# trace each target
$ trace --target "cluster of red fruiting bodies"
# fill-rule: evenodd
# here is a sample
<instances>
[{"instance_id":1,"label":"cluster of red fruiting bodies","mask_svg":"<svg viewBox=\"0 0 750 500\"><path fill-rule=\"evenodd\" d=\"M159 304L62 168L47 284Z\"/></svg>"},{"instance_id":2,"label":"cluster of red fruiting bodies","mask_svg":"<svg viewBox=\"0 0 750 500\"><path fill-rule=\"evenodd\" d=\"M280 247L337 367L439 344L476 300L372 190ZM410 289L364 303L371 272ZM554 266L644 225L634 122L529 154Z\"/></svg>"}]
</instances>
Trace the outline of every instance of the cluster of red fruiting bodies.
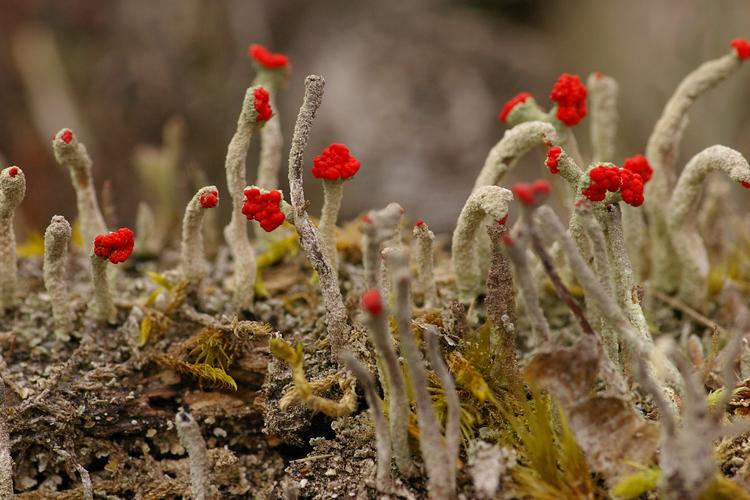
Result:
<instances>
[{"instance_id":1,"label":"cluster of red fruiting bodies","mask_svg":"<svg viewBox=\"0 0 750 500\"><path fill-rule=\"evenodd\" d=\"M277 190L262 193L260 189L256 188L249 188L244 191L245 199L242 209L242 213L246 216L248 220L256 220L265 231L270 232L274 230L284 222L285 216L280 208L282 197L282 193Z\"/></svg>"},{"instance_id":2,"label":"cluster of red fruiting bodies","mask_svg":"<svg viewBox=\"0 0 750 500\"><path fill-rule=\"evenodd\" d=\"M590 182L582 191L583 195L591 201L604 201L607 192L619 192L624 202L636 207L641 205L644 201L643 193L644 185L651 178L653 170L645 157L640 154L625 160L622 168L612 165L600 165L591 169L588 174Z\"/></svg>"},{"instance_id":3,"label":"cluster of red fruiting bodies","mask_svg":"<svg viewBox=\"0 0 750 500\"><path fill-rule=\"evenodd\" d=\"M253 91L254 99L254 108L256 112L256 121L263 122L269 120L272 116L273 112L269 102L269 94L267 90L262 87L258 87Z\"/></svg>"},{"instance_id":4,"label":"cluster of red fruiting bodies","mask_svg":"<svg viewBox=\"0 0 750 500\"><path fill-rule=\"evenodd\" d=\"M346 145L342 144L331 144L323 149L322 153L314 158L313 163L312 174L317 178L332 180L345 180L354 176L358 171L360 167L360 163L355 157L351 155Z\"/></svg>"},{"instance_id":5,"label":"cluster of red fruiting bodies","mask_svg":"<svg viewBox=\"0 0 750 500\"><path fill-rule=\"evenodd\" d=\"M95 237L94 244L94 254L103 259L107 259L114 264L125 262L132 253L134 245L134 234L132 230L128 228L120 228L119 230L106 234L102 234Z\"/></svg>"},{"instance_id":6,"label":"cluster of red fruiting bodies","mask_svg":"<svg viewBox=\"0 0 750 500\"><path fill-rule=\"evenodd\" d=\"M573 126L579 123L587 114L586 104L587 90L577 75L563 73L558 79L551 91L550 98L557 105L556 114L556 118L567 126ZM527 92L521 92L505 103L500 113L499 118L501 122L505 123L509 115L515 107L517 105L525 102L534 96Z\"/></svg>"},{"instance_id":7,"label":"cluster of red fruiting bodies","mask_svg":"<svg viewBox=\"0 0 750 500\"><path fill-rule=\"evenodd\" d=\"M287 56L280 53L271 53L265 46L258 44L251 44L247 49L249 57L250 57L261 66L267 69L275 69L288 68L290 64Z\"/></svg>"},{"instance_id":8,"label":"cluster of red fruiting bodies","mask_svg":"<svg viewBox=\"0 0 750 500\"><path fill-rule=\"evenodd\" d=\"M218 203L219 200L217 191L210 191L212 192L203 193L199 198L199 202L203 208L207 208L206 209L215 207Z\"/></svg>"}]
</instances>

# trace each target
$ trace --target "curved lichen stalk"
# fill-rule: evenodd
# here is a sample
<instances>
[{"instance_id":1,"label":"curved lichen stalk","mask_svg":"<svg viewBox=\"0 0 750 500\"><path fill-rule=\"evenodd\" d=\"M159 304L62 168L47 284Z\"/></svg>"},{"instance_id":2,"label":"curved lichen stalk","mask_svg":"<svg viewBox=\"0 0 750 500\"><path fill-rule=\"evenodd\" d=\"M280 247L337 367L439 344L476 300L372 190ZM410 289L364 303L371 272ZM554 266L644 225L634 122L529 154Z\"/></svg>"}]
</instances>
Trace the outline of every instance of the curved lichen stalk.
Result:
<instances>
[{"instance_id":1,"label":"curved lichen stalk","mask_svg":"<svg viewBox=\"0 0 750 500\"><path fill-rule=\"evenodd\" d=\"M495 185L512 169L520 158L534 147L538 145L546 145L550 146L558 141L558 136L554 128L551 124L539 121L533 121L520 124L506 131L501 140L491 149L475 182L474 191L483 186Z\"/></svg>"},{"instance_id":2,"label":"curved lichen stalk","mask_svg":"<svg viewBox=\"0 0 750 500\"><path fill-rule=\"evenodd\" d=\"M507 217L509 203L514 198L510 190L496 186L481 186L473 192L465 204L460 214L452 240L452 258L459 294L459 300L465 304L473 302L482 286L479 264L477 254L477 240L481 224L487 217L491 217L497 221Z\"/></svg>"},{"instance_id":3,"label":"curved lichen stalk","mask_svg":"<svg viewBox=\"0 0 750 500\"><path fill-rule=\"evenodd\" d=\"M216 186L207 186L198 190L186 207L182 225L182 239L181 244L180 267L183 277L192 284L198 284L208 272L208 266L205 260L205 254L202 230L202 225L205 211L216 206L218 202L218 192Z\"/></svg>"},{"instance_id":4,"label":"curved lichen stalk","mask_svg":"<svg viewBox=\"0 0 750 500\"><path fill-rule=\"evenodd\" d=\"M673 257L680 266L679 296L692 307L702 308L706 297L709 266L706 248L697 229L695 214L703 182L708 174L715 171L723 172L736 182L750 189L750 167L747 161L739 152L725 146L717 145L708 148L694 156L686 165L679 178L666 210L666 223L670 240L675 251Z\"/></svg>"},{"instance_id":5,"label":"curved lichen stalk","mask_svg":"<svg viewBox=\"0 0 750 500\"><path fill-rule=\"evenodd\" d=\"M68 248L72 233L71 226L63 216L55 215L46 230L44 237L44 257L43 270L45 286L50 298L55 326L55 333L58 339L67 340L73 323L74 315L69 295L69 287L66 277L66 272Z\"/></svg>"},{"instance_id":6,"label":"curved lichen stalk","mask_svg":"<svg viewBox=\"0 0 750 500\"><path fill-rule=\"evenodd\" d=\"M93 242L95 235L107 232L106 225L98 204L92 174L92 161L85 147L77 138L70 129L63 129L55 135L53 142L53 149L56 160L69 171L76 194L78 217L81 227L81 234L84 242Z\"/></svg>"},{"instance_id":7,"label":"curved lichen stalk","mask_svg":"<svg viewBox=\"0 0 750 500\"><path fill-rule=\"evenodd\" d=\"M0 316L15 304L15 298L17 282L17 256L13 220L15 211L22 201L25 195L26 185L24 173L18 166L12 166L0 171Z\"/></svg>"},{"instance_id":8,"label":"curved lichen stalk","mask_svg":"<svg viewBox=\"0 0 750 500\"><path fill-rule=\"evenodd\" d=\"M304 99L296 120L289 156L289 183L290 197L293 213L294 225L298 232L300 243L308 259L318 275L325 307L328 336L334 353L338 354L347 343L350 328L337 277L325 259L322 248L322 242L318 231L312 223L307 213L303 182L303 165L304 155L315 115L322 102L325 81L321 76L309 75L305 80L305 92Z\"/></svg>"},{"instance_id":9,"label":"curved lichen stalk","mask_svg":"<svg viewBox=\"0 0 750 500\"><path fill-rule=\"evenodd\" d=\"M228 188L232 203L231 221L224 231L226 239L234 260L234 302L239 309L248 310L252 308L256 273L256 267L254 249L248 237L246 223L241 212L244 201L243 189L247 185L246 178L246 159L249 146L253 133L261 124L256 107L256 93L263 88L256 86L247 89L237 124L237 128L228 146L225 164Z\"/></svg>"},{"instance_id":10,"label":"curved lichen stalk","mask_svg":"<svg viewBox=\"0 0 750 500\"><path fill-rule=\"evenodd\" d=\"M649 139L646 149L646 155L654 170L653 178L646 188L645 194L648 201L645 206L649 220L649 229L652 264L652 280L655 286L668 291L674 290L677 285L679 272L671 243L666 231L666 207L675 178L675 166L683 133L688 123L687 115L694 102L706 92L730 76L740 67L742 59L735 49L729 54L703 64L687 76L680 84L668 102Z\"/></svg>"}]
</instances>

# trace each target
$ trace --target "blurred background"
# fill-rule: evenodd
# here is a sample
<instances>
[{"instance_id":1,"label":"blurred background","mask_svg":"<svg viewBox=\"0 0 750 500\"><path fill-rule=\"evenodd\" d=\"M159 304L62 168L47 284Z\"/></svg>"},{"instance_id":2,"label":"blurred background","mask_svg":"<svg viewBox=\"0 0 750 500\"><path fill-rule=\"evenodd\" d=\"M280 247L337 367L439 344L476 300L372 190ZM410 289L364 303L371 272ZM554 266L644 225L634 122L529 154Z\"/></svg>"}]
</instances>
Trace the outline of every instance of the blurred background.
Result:
<instances>
[{"instance_id":1,"label":"blurred background","mask_svg":"<svg viewBox=\"0 0 750 500\"><path fill-rule=\"evenodd\" d=\"M225 192L223 165L227 144L234 131L244 91L255 74L245 52L249 43L259 43L290 56L294 73L278 100L286 151L302 94L304 76L313 72L326 77L326 93L306 156L307 164L330 142L345 142L364 165L357 176L345 185L344 218L395 200L401 203L413 219L424 218L437 230L450 231L489 150L506 130L496 117L503 103L521 90L531 91L546 108L550 89L561 72L579 73L584 81L590 72L601 71L620 81L620 130L616 162L644 150L646 140L668 97L682 77L703 61L728 53L730 39L750 36L750 5L747 0L725 1L479 0L290 0L260 1L175 0L67 1L0 0L0 156L3 164L17 164L26 171L28 190L21 214L27 228L42 231L54 213L75 218L75 197L66 171L53 160L50 137L63 126L73 129L93 157L96 185L114 209L110 216L119 225L132 224L139 201L159 205L140 183L134 163L157 154L166 122L184 135L173 192L181 204L189 199L197 182L215 183ZM707 146L719 142L750 155L750 67L708 94L692 111L680 162ZM533 179L544 172L542 151L526 159L514 176ZM319 183L310 174L305 190L316 214L322 197ZM248 180L255 179L258 143L256 138L248 161ZM575 129L584 152L588 151L588 119Z\"/></svg>"}]
</instances>

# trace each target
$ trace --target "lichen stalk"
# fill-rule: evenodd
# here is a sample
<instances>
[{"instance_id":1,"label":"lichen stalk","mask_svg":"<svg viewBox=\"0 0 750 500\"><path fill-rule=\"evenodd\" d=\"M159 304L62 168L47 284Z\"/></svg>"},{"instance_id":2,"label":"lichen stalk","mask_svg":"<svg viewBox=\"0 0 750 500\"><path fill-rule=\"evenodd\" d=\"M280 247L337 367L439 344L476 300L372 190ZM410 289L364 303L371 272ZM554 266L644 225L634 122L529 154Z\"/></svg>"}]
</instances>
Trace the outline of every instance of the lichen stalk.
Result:
<instances>
[{"instance_id":1,"label":"lichen stalk","mask_svg":"<svg viewBox=\"0 0 750 500\"><path fill-rule=\"evenodd\" d=\"M533 335L532 342L536 345L540 345L549 340L551 333L549 325L540 304L536 281L531 271L527 253L528 237L523 230L516 228L511 235L503 239L506 253L513 264L514 276L514 281L518 286L525 311L528 316Z\"/></svg>"},{"instance_id":2,"label":"lichen stalk","mask_svg":"<svg viewBox=\"0 0 750 500\"><path fill-rule=\"evenodd\" d=\"M733 49L729 54L703 64L684 78L667 103L649 138L646 149L646 156L654 170L653 179L646 185L645 192L647 202L645 206L649 219L649 231L652 265L651 278L655 286L666 291L674 291L678 284L677 270L673 265L674 250L667 235L666 218L668 211L666 207L675 178L675 166L683 133L688 123L688 113L694 102L706 92L733 74L741 66L741 60Z\"/></svg>"},{"instance_id":3,"label":"lichen stalk","mask_svg":"<svg viewBox=\"0 0 750 500\"><path fill-rule=\"evenodd\" d=\"M68 169L76 195L78 217L81 227L82 240L87 242L92 241L97 234L105 233L107 229L105 221L98 204L92 173L92 167L93 163L83 143L80 142L70 129L63 129L55 135L53 142L53 150L57 162Z\"/></svg>"},{"instance_id":4,"label":"lichen stalk","mask_svg":"<svg viewBox=\"0 0 750 500\"><path fill-rule=\"evenodd\" d=\"M260 156L257 175L256 185L267 190L276 190L279 186L279 177L283 156L283 138L279 114L275 112L260 131ZM277 105L277 94L284 86L289 76L290 71L288 66L277 68L267 68L258 63L258 72L252 85L259 85L268 90L269 96L269 103L274 110L278 110Z\"/></svg>"},{"instance_id":5,"label":"lichen stalk","mask_svg":"<svg viewBox=\"0 0 750 500\"><path fill-rule=\"evenodd\" d=\"M201 433L200 427L191 415L184 411L179 411L175 418L175 424L180 443L187 452L189 460L192 498L196 500L206 500L210 497L209 464L206 443Z\"/></svg>"},{"instance_id":6,"label":"lichen stalk","mask_svg":"<svg viewBox=\"0 0 750 500\"><path fill-rule=\"evenodd\" d=\"M363 255L364 279L366 288L379 288L381 284L382 268L381 250L384 244L398 235L399 229L399 224L404 209L397 203L393 202L382 209L371 211L365 216L362 229L363 239L362 243Z\"/></svg>"},{"instance_id":7,"label":"lichen stalk","mask_svg":"<svg viewBox=\"0 0 750 500\"><path fill-rule=\"evenodd\" d=\"M74 312L71 306L69 291L69 284L66 278L66 274L68 255L68 249L72 233L71 226L63 216L55 215L46 230L44 237L44 253L43 272L45 288L49 294L55 326L55 334L58 339L68 340L74 319Z\"/></svg>"},{"instance_id":8,"label":"lichen stalk","mask_svg":"<svg viewBox=\"0 0 750 500\"><path fill-rule=\"evenodd\" d=\"M460 417L461 407L454 380L443 358L440 347L439 336L436 332L437 328L432 324L425 331L427 343L427 352L432 368L437 374L443 388L447 407L447 413L445 427L446 449L446 471L448 475L448 485L451 491L455 491L456 485L456 466L459 454L460 440Z\"/></svg>"},{"instance_id":9,"label":"lichen stalk","mask_svg":"<svg viewBox=\"0 0 750 500\"><path fill-rule=\"evenodd\" d=\"M459 293L458 300L465 304L469 304L474 301L482 286L480 268L477 255L477 240L481 224L487 217L491 217L497 221L506 217L508 213L508 206L513 197L512 193L508 190L497 186L481 186L472 193L465 204L459 216L452 238L452 260Z\"/></svg>"},{"instance_id":10,"label":"lichen stalk","mask_svg":"<svg viewBox=\"0 0 750 500\"><path fill-rule=\"evenodd\" d=\"M134 246L134 233L128 228L121 228L116 231L96 236L93 241L93 250L90 257L91 263L91 271L95 300L91 305L95 318L100 321L106 321L112 324L116 324L117 310L112 299L107 276L107 266L105 262L109 261L115 265L124 262L131 256Z\"/></svg>"},{"instance_id":11,"label":"lichen stalk","mask_svg":"<svg viewBox=\"0 0 750 500\"><path fill-rule=\"evenodd\" d=\"M323 184L324 197L319 226L319 229L323 244L324 255L326 256L333 272L338 280L338 255L336 237L338 214L340 210L343 194L343 179L338 179L334 180L324 179Z\"/></svg>"},{"instance_id":12,"label":"lichen stalk","mask_svg":"<svg viewBox=\"0 0 750 500\"><path fill-rule=\"evenodd\" d=\"M232 201L231 219L229 225L225 227L224 234L234 261L234 303L237 308L243 310L252 310L256 273L256 266L254 249L249 239L246 225L241 212L244 201L243 189L247 185L246 178L246 159L248 150L254 131L259 127L258 114L255 108L255 91L262 87L254 86L247 89L237 123L237 128L228 146L225 165L228 190Z\"/></svg>"},{"instance_id":13,"label":"lichen stalk","mask_svg":"<svg viewBox=\"0 0 750 500\"><path fill-rule=\"evenodd\" d=\"M438 303L438 296L434 273L434 258L433 247L435 235L424 221L420 221L415 226L413 230L413 236L416 248L415 254L417 274L417 279L421 291L423 295L423 305L426 307L437 307Z\"/></svg>"},{"instance_id":14,"label":"lichen stalk","mask_svg":"<svg viewBox=\"0 0 750 500\"><path fill-rule=\"evenodd\" d=\"M337 278L325 258L319 233L310 220L305 207L306 205L303 183L303 160L313 121L322 100L325 79L316 75L310 75L305 80L305 96L296 121L289 156L289 175L290 197L294 215L294 224L299 236L300 243L309 261L317 273L320 280L322 296L325 304L328 335L334 353L338 354L346 343L350 328L347 321L347 312L343 302Z\"/></svg>"},{"instance_id":15,"label":"lichen stalk","mask_svg":"<svg viewBox=\"0 0 750 500\"><path fill-rule=\"evenodd\" d=\"M605 321L609 322L620 337L621 342L630 346L642 357L661 356L654 346L653 341L650 335L644 337L628 320L618 305L605 290L579 252L574 242L553 210L545 205L536 210L537 223L544 227L551 236L560 243L576 276L586 295L591 297L593 304L600 312ZM657 359L666 369L670 383L679 385L679 376L671 362L665 359ZM648 366L651 372L653 363L649 361ZM670 392L664 387L662 392Z\"/></svg>"},{"instance_id":16,"label":"lichen stalk","mask_svg":"<svg viewBox=\"0 0 750 500\"><path fill-rule=\"evenodd\" d=\"M589 205L581 202L576 208L575 213L583 228L591 244L591 251L595 273L608 296L614 296L614 281L611 271L611 267L606 238L600 225L594 216ZM597 329L602 337L602 343L610 359L619 365L619 348L617 335L610 324L602 319L597 309L593 306L591 298L587 295L584 300L593 307L586 306L594 323L599 325Z\"/></svg>"},{"instance_id":17,"label":"lichen stalk","mask_svg":"<svg viewBox=\"0 0 750 500\"><path fill-rule=\"evenodd\" d=\"M5 500L10 500L14 498L13 475L13 460L11 454L11 448L7 424L5 400L5 383L0 378L0 499Z\"/></svg>"},{"instance_id":18,"label":"lichen stalk","mask_svg":"<svg viewBox=\"0 0 750 500\"><path fill-rule=\"evenodd\" d=\"M261 141L259 166L258 167L256 184L260 187L269 190L277 189L279 185L279 173L281 166L283 155L283 139L279 114L275 113L267 122L260 132ZM278 89L270 85L265 87L269 90L269 103L274 110L278 109L276 103L276 96ZM258 78L258 83L263 85L262 80Z\"/></svg>"},{"instance_id":19,"label":"lichen stalk","mask_svg":"<svg viewBox=\"0 0 750 500\"><path fill-rule=\"evenodd\" d=\"M679 267L679 296L692 307L703 307L707 293L707 280L709 265L706 248L697 228L695 213L704 180L710 172L719 171L725 173L731 180L750 187L750 166L745 158L739 152L724 146L716 145L705 149L693 157L684 168L675 187L666 210L666 225L671 243L675 251L673 259Z\"/></svg>"},{"instance_id":20,"label":"lichen stalk","mask_svg":"<svg viewBox=\"0 0 750 500\"><path fill-rule=\"evenodd\" d=\"M540 121L533 121L520 124L506 131L500 141L491 149L479 174L476 179L473 192L483 186L495 185L512 169L520 158L534 147L538 145L551 145L559 140L554 127L550 124Z\"/></svg>"},{"instance_id":21,"label":"lichen stalk","mask_svg":"<svg viewBox=\"0 0 750 500\"><path fill-rule=\"evenodd\" d=\"M596 215L603 229L607 243L608 254L614 280L614 291L620 305L624 310L630 323L635 327L644 339L651 339L647 322L641 306L632 268L625 243L622 221L621 208L619 204L614 204L603 207L597 207Z\"/></svg>"},{"instance_id":22,"label":"lichen stalk","mask_svg":"<svg viewBox=\"0 0 750 500\"><path fill-rule=\"evenodd\" d=\"M384 392L388 400L390 431L394 459L400 472L407 477L411 475L413 471L408 445L409 403L406 386L393 342L388 323L388 318L383 309L382 299L378 290L372 289L363 296L363 303L369 300L375 301L368 308L365 304L365 323L368 328L370 339L382 364L382 375L384 386ZM396 310L397 322L400 312Z\"/></svg>"},{"instance_id":23,"label":"lichen stalk","mask_svg":"<svg viewBox=\"0 0 750 500\"><path fill-rule=\"evenodd\" d=\"M341 356L342 361L355 376L364 389L365 397L373 418L375 433L377 454L376 487L379 492L388 493L391 489L391 441L389 428L376 387L375 380L367 369L349 352L343 352Z\"/></svg>"},{"instance_id":24,"label":"lichen stalk","mask_svg":"<svg viewBox=\"0 0 750 500\"><path fill-rule=\"evenodd\" d=\"M208 266L206 261L202 227L205 211L214 207L218 201L218 191L216 186L205 186L198 190L186 207L182 224L182 234L180 260L180 269L184 279L188 280L192 284L198 284L205 276L208 271Z\"/></svg>"},{"instance_id":25,"label":"lichen stalk","mask_svg":"<svg viewBox=\"0 0 750 500\"><path fill-rule=\"evenodd\" d=\"M99 257L92 253L90 257L91 267L91 273L95 300L93 305L94 317L100 321L115 324L117 316L117 310L112 297L107 276L107 260Z\"/></svg>"},{"instance_id":26,"label":"lichen stalk","mask_svg":"<svg viewBox=\"0 0 750 500\"><path fill-rule=\"evenodd\" d=\"M17 257L13 219L17 208L25 197L26 183L23 171L18 166L12 166L0 171L0 316L15 305L16 299L17 277Z\"/></svg>"},{"instance_id":27,"label":"lichen stalk","mask_svg":"<svg viewBox=\"0 0 750 500\"><path fill-rule=\"evenodd\" d=\"M588 76L587 85L591 112L590 116L590 134L592 149L592 162L613 161L615 153L615 144L619 115L618 117L617 104L619 89L618 82L611 77L597 72Z\"/></svg>"},{"instance_id":28,"label":"lichen stalk","mask_svg":"<svg viewBox=\"0 0 750 500\"><path fill-rule=\"evenodd\" d=\"M443 438L428 389L427 373L424 365L424 361L411 329L411 302L410 291L411 279L408 267L408 258L404 251L395 251L390 254L396 298L396 317L402 355L406 358L408 371L417 411L417 417L420 433L420 447L428 476L428 490L431 498L440 499L449 499L455 497L455 478L455 462L451 462L443 441Z\"/></svg>"},{"instance_id":29,"label":"lichen stalk","mask_svg":"<svg viewBox=\"0 0 750 500\"><path fill-rule=\"evenodd\" d=\"M487 294L485 304L492 334L495 339L493 347L494 355L491 373L491 378L503 384L515 394L523 386L519 377L518 362L516 352L516 333L514 325L516 321L516 313L514 285L510 260L503 250L502 238L508 234L508 228L503 224L489 224L487 230L491 245L491 260L486 282Z\"/></svg>"}]
</instances>

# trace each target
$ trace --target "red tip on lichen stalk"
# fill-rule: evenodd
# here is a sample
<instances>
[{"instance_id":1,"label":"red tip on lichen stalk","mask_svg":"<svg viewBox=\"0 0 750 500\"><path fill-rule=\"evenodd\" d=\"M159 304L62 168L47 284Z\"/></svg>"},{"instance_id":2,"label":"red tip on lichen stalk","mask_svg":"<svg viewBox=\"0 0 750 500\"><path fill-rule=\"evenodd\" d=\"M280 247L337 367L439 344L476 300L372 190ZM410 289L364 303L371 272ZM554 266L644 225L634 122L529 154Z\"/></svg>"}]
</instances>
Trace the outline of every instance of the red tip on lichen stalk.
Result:
<instances>
[{"instance_id":1,"label":"red tip on lichen stalk","mask_svg":"<svg viewBox=\"0 0 750 500\"><path fill-rule=\"evenodd\" d=\"M521 92L506 102L503 106L501 111L499 115L499 119L502 123L506 123L507 118L510 113L516 105L524 102L530 98L533 98L532 94L525 92Z\"/></svg>"},{"instance_id":2,"label":"red tip on lichen stalk","mask_svg":"<svg viewBox=\"0 0 750 500\"><path fill-rule=\"evenodd\" d=\"M322 150L322 153L314 158L312 172L315 177L324 179L335 180L340 179L345 180L350 178L356 174L360 167L360 163L355 157L351 155L347 146L343 144L332 144Z\"/></svg>"},{"instance_id":3,"label":"red tip on lichen stalk","mask_svg":"<svg viewBox=\"0 0 750 500\"><path fill-rule=\"evenodd\" d=\"M131 254L134 246L134 234L132 230L128 228L120 228L119 230L106 234L102 234L95 237L94 244L94 254L103 259L107 259L114 264L125 262Z\"/></svg>"},{"instance_id":4,"label":"red tip on lichen stalk","mask_svg":"<svg viewBox=\"0 0 750 500\"><path fill-rule=\"evenodd\" d=\"M507 223L508 215L507 213L504 217L498 220L498 224L503 225L504 225Z\"/></svg>"},{"instance_id":5,"label":"red tip on lichen stalk","mask_svg":"<svg viewBox=\"0 0 750 500\"><path fill-rule=\"evenodd\" d=\"M12 166L8 171L8 173L10 177L14 177L18 174L19 170L18 167L14 166Z\"/></svg>"},{"instance_id":6,"label":"red tip on lichen stalk","mask_svg":"<svg viewBox=\"0 0 750 500\"><path fill-rule=\"evenodd\" d=\"M741 183L742 187L746 189L750 189L750 181L742 181Z\"/></svg>"},{"instance_id":7,"label":"red tip on lichen stalk","mask_svg":"<svg viewBox=\"0 0 750 500\"><path fill-rule=\"evenodd\" d=\"M258 44L251 44L248 48L248 54L255 62L268 69L277 69L289 67L289 60L286 55L279 53L271 53L265 46Z\"/></svg>"},{"instance_id":8,"label":"red tip on lichen stalk","mask_svg":"<svg viewBox=\"0 0 750 500\"><path fill-rule=\"evenodd\" d=\"M731 42L731 46L735 51L738 58L742 61L746 60L750 58L750 43L747 39L737 38Z\"/></svg>"},{"instance_id":9,"label":"red tip on lichen stalk","mask_svg":"<svg viewBox=\"0 0 750 500\"><path fill-rule=\"evenodd\" d=\"M513 239L507 232L501 235L501 241L504 245L509 246L513 245Z\"/></svg>"},{"instance_id":10,"label":"red tip on lichen stalk","mask_svg":"<svg viewBox=\"0 0 750 500\"><path fill-rule=\"evenodd\" d=\"M635 156L625 159L623 165L624 169L640 175L644 184L650 180L653 174L653 169L645 156L641 155L635 155Z\"/></svg>"},{"instance_id":11,"label":"red tip on lichen stalk","mask_svg":"<svg viewBox=\"0 0 750 500\"><path fill-rule=\"evenodd\" d=\"M285 216L280 208L282 197L281 191L276 190L263 193L257 188L245 189L244 194L246 199L242 208L242 213L246 216L248 220L256 220L265 231L270 232L274 230L284 222Z\"/></svg>"},{"instance_id":12,"label":"red tip on lichen stalk","mask_svg":"<svg viewBox=\"0 0 750 500\"><path fill-rule=\"evenodd\" d=\"M201 206L206 209L215 207L218 203L219 200L217 191L213 191L211 192L202 194L199 199Z\"/></svg>"},{"instance_id":13,"label":"red tip on lichen stalk","mask_svg":"<svg viewBox=\"0 0 750 500\"><path fill-rule=\"evenodd\" d=\"M513 186L512 191L522 204L529 206L535 206L544 202L551 191L551 187L548 181L542 180L537 180L530 184L524 183L518 183Z\"/></svg>"},{"instance_id":14,"label":"red tip on lichen stalk","mask_svg":"<svg viewBox=\"0 0 750 500\"><path fill-rule=\"evenodd\" d=\"M420 227L424 225L425 223L423 219L419 219L415 222L415 226L418 227Z\"/></svg>"},{"instance_id":15,"label":"red tip on lichen stalk","mask_svg":"<svg viewBox=\"0 0 750 500\"><path fill-rule=\"evenodd\" d=\"M253 92L254 98L254 106L256 113L256 121L266 121L270 119L273 113L272 109L269 102L269 93L263 87L259 87Z\"/></svg>"},{"instance_id":16,"label":"red tip on lichen stalk","mask_svg":"<svg viewBox=\"0 0 750 500\"><path fill-rule=\"evenodd\" d=\"M361 298L361 304L363 309L367 311L370 315L374 316L378 316L382 313L384 309L380 293L377 289L370 289L363 294Z\"/></svg>"},{"instance_id":17,"label":"red tip on lichen stalk","mask_svg":"<svg viewBox=\"0 0 750 500\"><path fill-rule=\"evenodd\" d=\"M559 172L558 165L558 159L561 153L562 153L562 149L558 146L554 146L547 150L547 158L545 163L549 170L551 174L556 174Z\"/></svg>"},{"instance_id":18,"label":"red tip on lichen stalk","mask_svg":"<svg viewBox=\"0 0 750 500\"><path fill-rule=\"evenodd\" d=\"M557 119L568 126L573 126L579 123L587 114L586 105L587 90L577 75L563 73L552 88L550 99L558 105L556 115Z\"/></svg>"},{"instance_id":19,"label":"red tip on lichen stalk","mask_svg":"<svg viewBox=\"0 0 750 500\"><path fill-rule=\"evenodd\" d=\"M65 143L69 143L72 141L73 137L73 133L70 129L66 129L62 132L61 137L61 141L62 139Z\"/></svg>"}]
</instances>

